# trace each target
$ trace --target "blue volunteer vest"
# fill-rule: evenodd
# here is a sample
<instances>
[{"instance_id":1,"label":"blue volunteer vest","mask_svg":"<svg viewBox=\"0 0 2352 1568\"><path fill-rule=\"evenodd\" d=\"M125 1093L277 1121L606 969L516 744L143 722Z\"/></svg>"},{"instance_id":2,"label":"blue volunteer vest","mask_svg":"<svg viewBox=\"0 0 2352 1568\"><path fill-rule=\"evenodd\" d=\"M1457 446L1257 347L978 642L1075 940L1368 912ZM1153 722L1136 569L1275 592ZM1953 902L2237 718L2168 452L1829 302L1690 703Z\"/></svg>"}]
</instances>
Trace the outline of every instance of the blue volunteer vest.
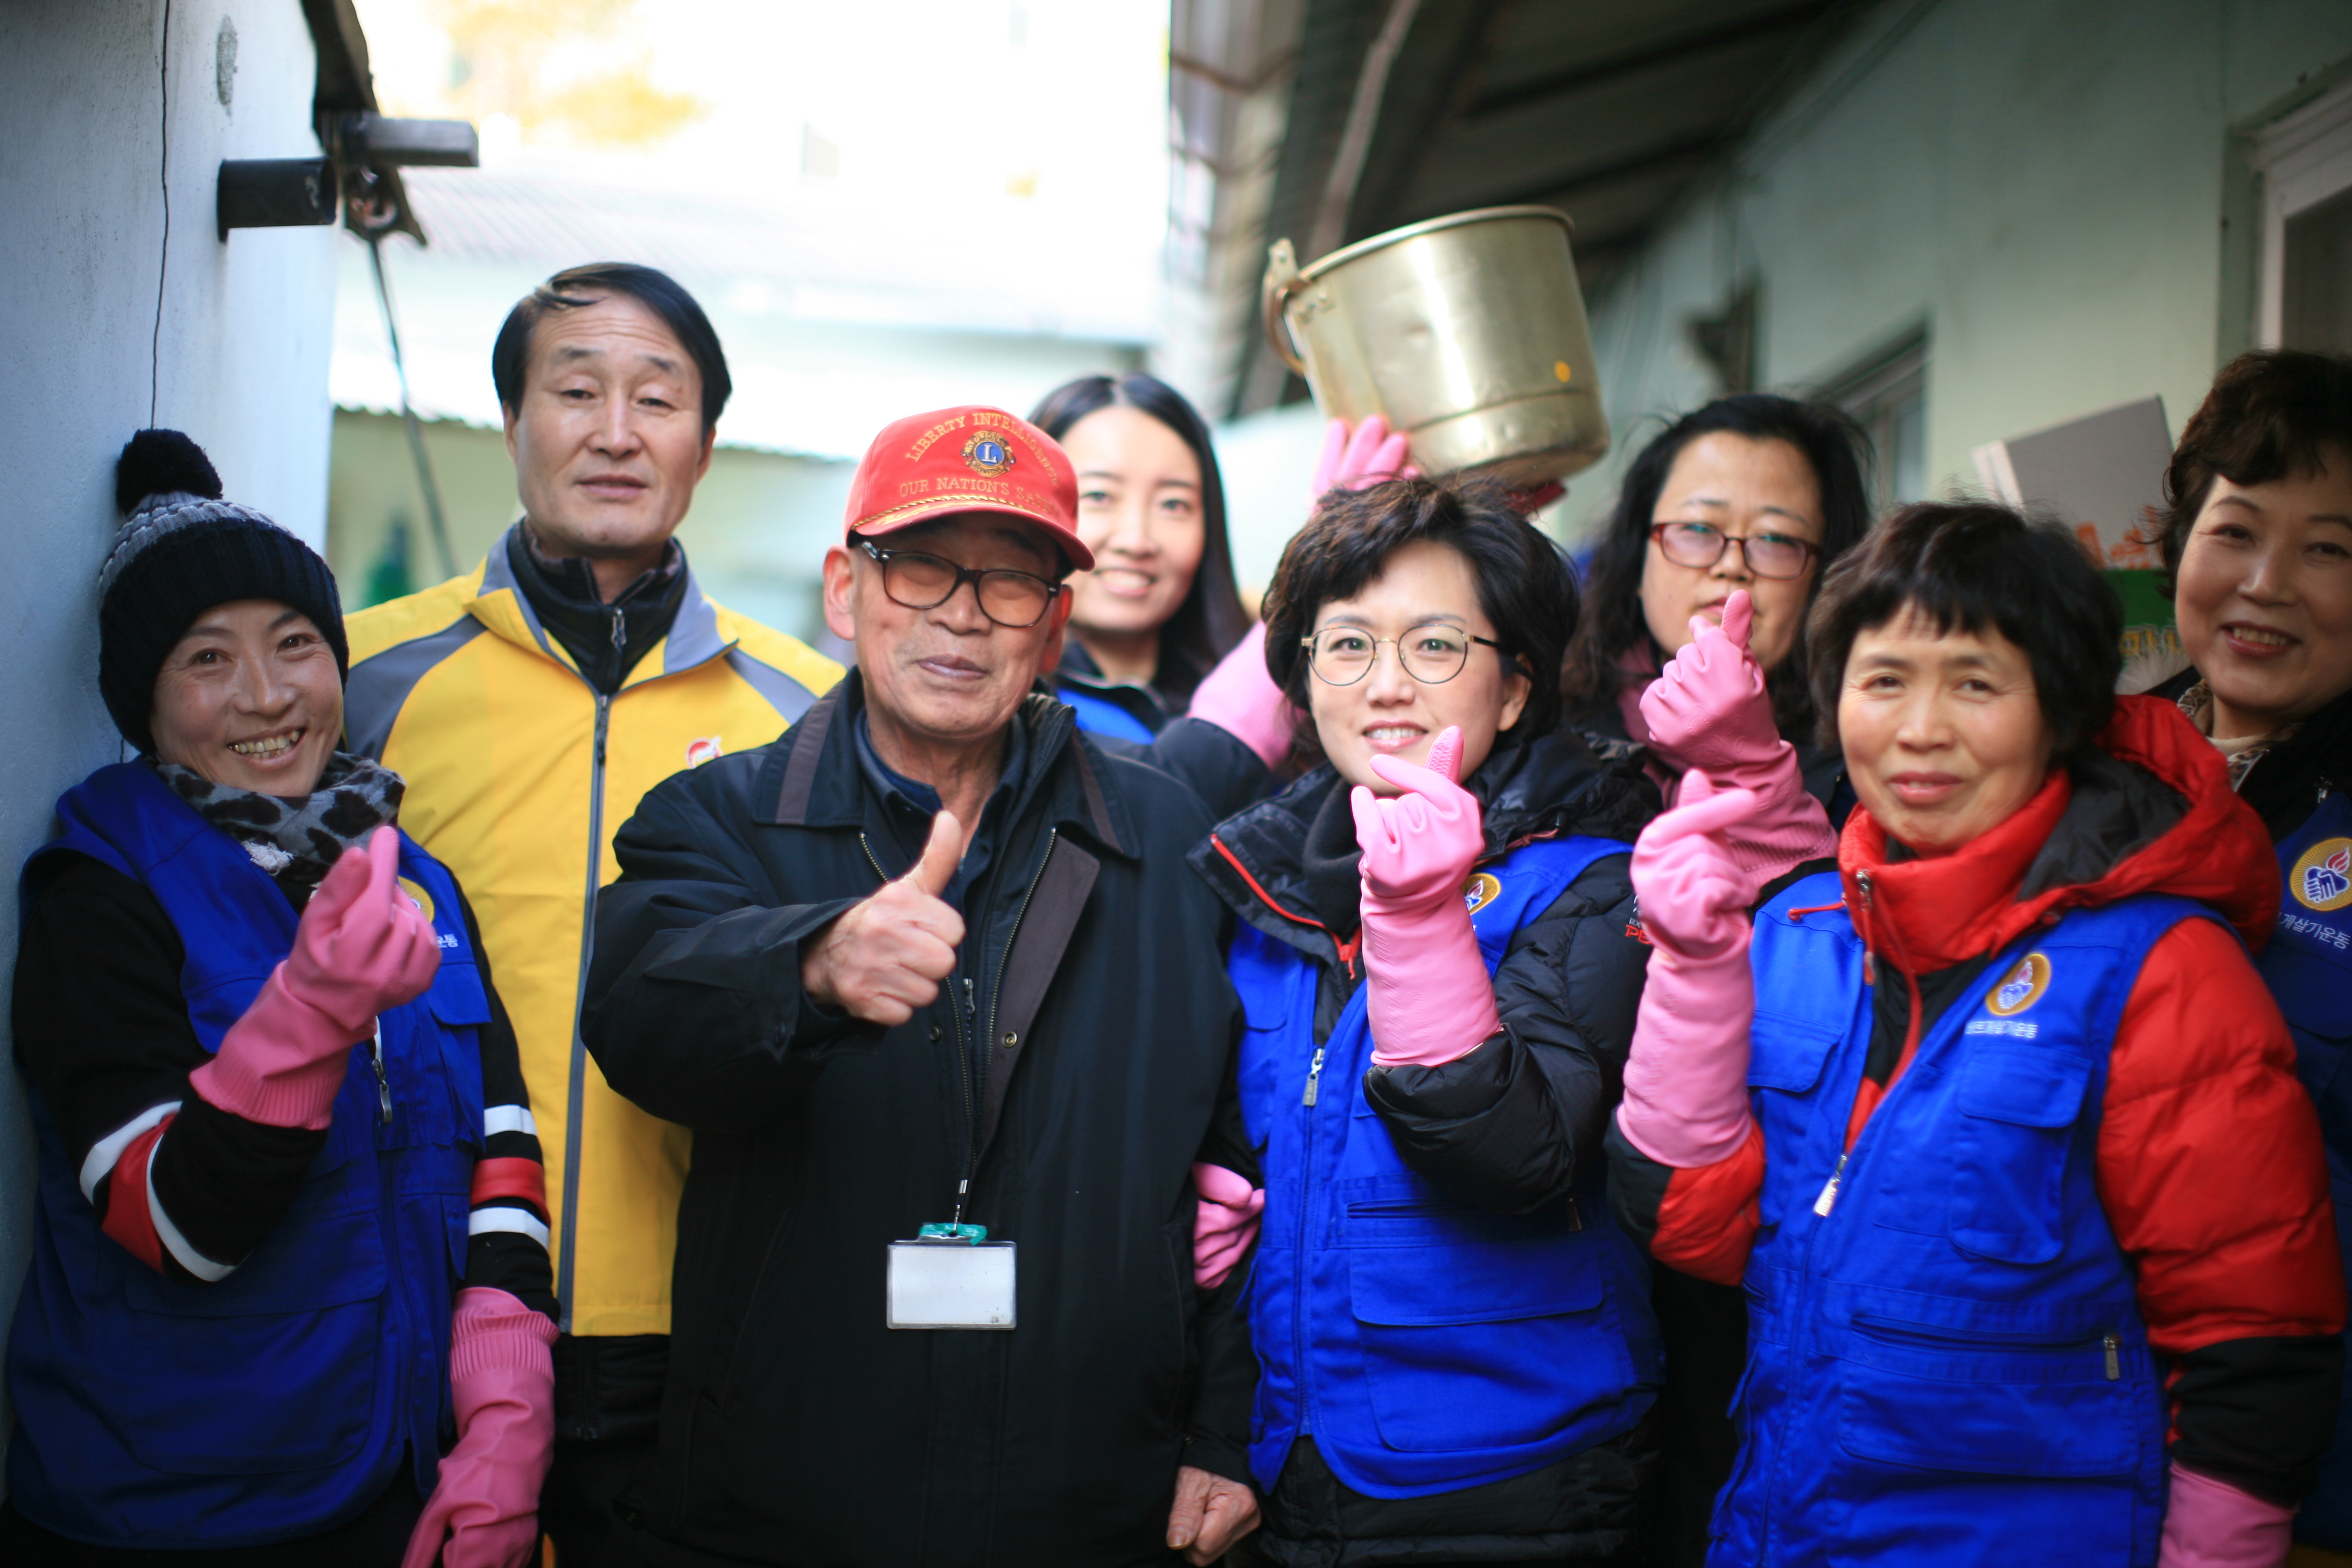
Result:
<instances>
[{"instance_id":1,"label":"blue volunteer vest","mask_svg":"<svg viewBox=\"0 0 2352 1568\"><path fill-rule=\"evenodd\" d=\"M1055 697L1074 710L1078 729L1087 731L1149 745L1157 736L1144 722L1110 700L1084 689L1064 684L1055 687Z\"/></svg>"},{"instance_id":2,"label":"blue volunteer vest","mask_svg":"<svg viewBox=\"0 0 2352 1568\"><path fill-rule=\"evenodd\" d=\"M1845 1131L1867 1054L1873 1016L1861 943L1843 908L1837 875L1803 879L1758 912L1751 952L1757 992L1749 1083L1768 1158L1759 1234L1746 1273L1751 1354L1735 1405L1740 1456L1717 1510L1709 1563L2121 1568L2155 1563L2165 1500L2165 1397L2135 1300L2134 1276L2095 1191L2095 1145L2115 1030L2148 950L2172 926L2211 912L2189 901L2148 896L2074 913L2005 949L1937 1020L1840 1166Z\"/></svg>"},{"instance_id":3,"label":"blue volunteer vest","mask_svg":"<svg viewBox=\"0 0 2352 1568\"><path fill-rule=\"evenodd\" d=\"M2352 1050L2352 796L2331 789L2299 830L2277 847L2283 882L2281 912L2271 942L2256 962L2296 1040L2299 1074L2316 1103L2326 1148L2337 1231L2352 1279L2352 1067L2346 1062ZM2321 1465L2321 1479L2296 1519L2296 1539L2338 1551L2352 1551L2352 1379L2347 1381L2338 1411L2334 1441ZM2352 1353L2352 1327L2347 1327L2347 1350Z\"/></svg>"},{"instance_id":4,"label":"blue volunteer vest","mask_svg":"<svg viewBox=\"0 0 2352 1568\"><path fill-rule=\"evenodd\" d=\"M1334 1472L1357 1491L1388 1499L1433 1495L1528 1473L1631 1429L1653 1404L1663 1364L1643 1259L1612 1221L1598 1174L1571 1202L1533 1215L1506 1216L1469 1208L1409 1168L1362 1090L1371 1052L1365 987L1359 987L1319 1050L1313 1037L1319 968L1309 957L1244 925L1232 947L1228 967L1247 1016L1239 1069L1247 1131L1263 1152L1267 1201L1247 1299L1253 1342L1261 1363L1249 1462L1262 1489L1274 1485L1296 1437L1311 1435ZM1532 842L1476 874L1466 892L1482 955L1491 974L1517 928L1544 910L1596 860L1629 851L1625 844L1582 837ZM1318 1086L1315 1105L1302 1103L1310 1077Z\"/></svg>"},{"instance_id":5,"label":"blue volunteer vest","mask_svg":"<svg viewBox=\"0 0 2352 1568\"><path fill-rule=\"evenodd\" d=\"M490 1016L452 879L403 835L401 877L430 912L442 946L440 972L426 994L379 1020L392 1118L384 1120L369 1046L353 1047L327 1139L286 1215L235 1272L213 1284L183 1283L146 1268L104 1235L55 1124L34 1094L39 1194L33 1261L14 1320L6 1363L17 1428L8 1448L9 1501L44 1528L85 1542L142 1547L229 1547L316 1535L356 1515L392 1481L406 1451L420 1491L430 1491L451 1414L447 1380L449 1313L466 1266L471 1170L483 1141L478 1029ZM141 880L163 905L187 951L183 985L197 1037L213 1051L292 946L297 911L234 840L209 826L142 763L102 768L59 801L63 835L35 855L79 852Z\"/></svg>"}]
</instances>

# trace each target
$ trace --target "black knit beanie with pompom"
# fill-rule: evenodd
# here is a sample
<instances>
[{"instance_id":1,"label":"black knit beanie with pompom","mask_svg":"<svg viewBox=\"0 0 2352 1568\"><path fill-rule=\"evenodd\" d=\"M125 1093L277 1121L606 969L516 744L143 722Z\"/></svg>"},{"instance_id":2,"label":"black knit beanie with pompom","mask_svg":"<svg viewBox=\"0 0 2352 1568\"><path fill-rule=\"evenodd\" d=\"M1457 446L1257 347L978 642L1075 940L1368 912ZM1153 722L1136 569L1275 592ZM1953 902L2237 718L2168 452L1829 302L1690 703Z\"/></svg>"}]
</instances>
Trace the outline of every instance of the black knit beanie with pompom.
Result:
<instances>
[{"instance_id":1,"label":"black knit beanie with pompom","mask_svg":"<svg viewBox=\"0 0 2352 1568\"><path fill-rule=\"evenodd\" d=\"M334 652L340 675L348 675L348 649L335 580L325 561L302 541L259 512L223 500L221 480L200 447L181 432L151 428L135 434L116 464L116 503L128 516L100 574L100 691L119 730L142 752L154 749L149 724L158 675L171 650L197 618L218 605L254 598L284 604L311 619Z\"/></svg>"}]
</instances>

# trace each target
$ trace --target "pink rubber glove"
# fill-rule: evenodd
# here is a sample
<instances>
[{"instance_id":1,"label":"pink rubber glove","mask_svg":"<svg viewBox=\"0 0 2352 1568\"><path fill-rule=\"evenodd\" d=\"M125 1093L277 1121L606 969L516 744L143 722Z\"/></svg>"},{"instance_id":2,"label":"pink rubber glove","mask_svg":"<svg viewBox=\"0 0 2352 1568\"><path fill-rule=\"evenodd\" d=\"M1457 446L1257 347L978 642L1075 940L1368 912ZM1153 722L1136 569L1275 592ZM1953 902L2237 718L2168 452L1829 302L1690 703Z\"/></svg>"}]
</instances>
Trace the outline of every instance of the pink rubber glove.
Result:
<instances>
[{"instance_id":1,"label":"pink rubber glove","mask_svg":"<svg viewBox=\"0 0 2352 1568\"><path fill-rule=\"evenodd\" d=\"M1754 610L1748 592L1738 589L1726 600L1719 626L1696 615L1689 619L1692 639L1668 661L1641 699L1642 711L1650 730L1650 742L1679 768L1699 767L1717 776L1766 762L1787 743L1780 738L1766 690L1766 674L1748 647Z\"/></svg>"},{"instance_id":2,"label":"pink rubber glove","mask_svg":"<svg viewBox=\"0 0 2352 1568\"><path fill-rule=\"evenodd\" d=\"M1744 789L1718 793L1704 771L1692 770L1684 778L1684 804L1654 820L1636 841L1630 871L1641 919L1654 948L1638 1011L1617 1119L1624 1137L1649 1158L1675 1168L1703 1168L1735 1154L1748 1136L1748 1065L1754 1004L1748 911L1759 886L1720 842L1727 826L1755 808L1755 797Z\"/></svg>"},{"instance_id":3,"label":"pink rubber glove","mask_svg":"<svg viewBox=\"0 0 2352 1568\"><path fill-rule=\"evenodd\" d=\"M1271 769L1289 753L1296 732L1297 712L1267 670L1265 651L1266 628L1261 621L1214 667L1195 689L1187 715L1221 727L1243 742Z\"/></svg>"},{"instance_id":4,"label":"pink rubber glove","mask_svg":"<svg viewBox=\"0 0 2352 1568\"><path fill-rule=\"evenodd\" d=\"M2260 1500L2225 1483L2182 1468L2176 1462L2169 1467L2169 1499L2161 1537L2158 1568L2276 1568L2287 1560L2294 1510Z\"/></svg>"},{"instance_id":5,"label":"pink rubber glove","mask_svg":"<svg viewBox=\"0 0 2352 1568\"><path fill-rule=\"evenodd\" d=\"M1501 1031L1489 973L1475 939L1462 888L1483 848L1482 813L1476 799L1455 783L1461 746L1459 729L1448 726L1432 744L1426 767L1382 755L1371 759L1372 771L1406 792L1394 797L1379 797L1357 785L1349 796L1360 853L1361 909L1374 1065L1435 1067L1462 1057Z\"/></svg>"},{"instance_id":6,"label":"pink rubber glove","mask_svg":"<svg viewBox=\"0 0 2352 1568\"><path fill-rule=\"evenodd\" d=\"M1418 477L1420 470L1409 461L1409 447L1405 435L1391 432L1384 417L1375 414L1365 420L1351 435L1344 420L1331 419L1312 476L1310 505L1318 505L1333 489L1353 490L1394 479Z\"/></svg>"},{"instance_id":7,"label":"pink rubber glove","mask_svg":"<svg viewBox=\"0 0 2352 1568\"><path fill-rule=\"evenodd\" d=\"M437 1482L412 1534L402 1568L431 1568L437 1559L448 1568L518 1568L538 1548L538 1496L552 1455L554 1323L504 1290L476 1287L459 1290L453 1317L450 1377L459 1434L456 1445L440 1461Z\"/></svg>"},{"instance_id":8,"label":"pink rubber glove","mask_svg":"<svg viewBox=\"0 0 2352 1568\"><path fill-rule=\"evenodd\" d=\"M1245 1178L1223 1167L1197 1162L1190 1168L1199 1199L1196 1215L1194 1247L1196 1286L1210 1290L1225 1282L1258 1233L1265 1198L1265 1190L1252 1187Z\"/></svg>"},{"instance_id":9,"label":"pink rubber glove","mask_svg":"<svg viewBox=\"0 0 2352 1568\"><path fill-rule=\"evenodd\" d=\"M1835 838L1822 805L1804 790L1793 747L1780 737L1766 689L1765 674L1748 648L1753 613L1750 596L1743 590L1729 595L1719 627L1696 616L1689 622L1693 637L1642 694L1640 708L1653 752L1678 770L1702 769L1720 786L1750 790L1758 798L1757 809L1726 829L1722 843L1732 858L1755 875L1759 887L1807 860L1835 855Z\"/></svg>"},{"instance_id":10,"label":"pink rubber glove","mask_svg":"<svg viewBox=\"0 0 2352 1568\"><path fill-rule=\"evenodd\" d=\"M349 1061L349 1047L372 1037L377 1014L420 995L436 974L440 950L431 923L395 883L399 853L398 834L389 826L379 828L363 849L347 850L332 866L303 910L291 952L275 970L250 1007L226 1033L215 1057L191 1074L192 1088L209 1103L250 1121L274 1126L324 1130Z\"/></svg>"}]
</instances>

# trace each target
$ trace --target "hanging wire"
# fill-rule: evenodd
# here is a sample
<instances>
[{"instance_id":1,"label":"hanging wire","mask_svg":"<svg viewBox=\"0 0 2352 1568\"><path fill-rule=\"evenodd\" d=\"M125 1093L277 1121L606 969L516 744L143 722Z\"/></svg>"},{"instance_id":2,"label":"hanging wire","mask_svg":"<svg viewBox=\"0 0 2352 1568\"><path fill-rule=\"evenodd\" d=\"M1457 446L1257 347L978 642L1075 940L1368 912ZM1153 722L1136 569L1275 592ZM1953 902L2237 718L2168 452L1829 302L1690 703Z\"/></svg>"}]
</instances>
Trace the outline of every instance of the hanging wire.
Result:
<instances>
[{"instance_id":1,"label":"hanging wire","mask_svg":"<svg viewBox=\"0 0 2352 1568\"><path fill-rule=\"evenodd\" d=\"M394 310L383 258L383 245L392 229L373 227L361 234L369 248L373 273L398 383L400 410L425 502L429 527L445 577L455 577L459 571L447 531L441 499L419 420L414 410Z\"/></svg>"}]
</instances>

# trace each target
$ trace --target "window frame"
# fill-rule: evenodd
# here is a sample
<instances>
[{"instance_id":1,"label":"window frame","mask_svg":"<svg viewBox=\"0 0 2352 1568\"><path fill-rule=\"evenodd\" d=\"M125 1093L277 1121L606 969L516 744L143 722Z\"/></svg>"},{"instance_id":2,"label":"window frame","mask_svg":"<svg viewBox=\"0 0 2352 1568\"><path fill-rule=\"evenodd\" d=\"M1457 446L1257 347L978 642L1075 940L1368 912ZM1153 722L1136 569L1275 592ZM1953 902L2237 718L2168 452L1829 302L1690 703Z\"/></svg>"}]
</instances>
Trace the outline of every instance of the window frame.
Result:
<instances>
[{"instance_id":1,"label":"window frame","mask_svg":"<svg viewBox=\"0 0 2352 1568\"><path fill-rule=\"evenodd\" d=\"M2284 332L2285 230L2288 220L2352 188L2352 83L2345 83L2263 128L2252 136L2249 160L2261 185L2257 273L2256 342L2263 348L2280 348Z\"/></svg>"}]
</instances>

